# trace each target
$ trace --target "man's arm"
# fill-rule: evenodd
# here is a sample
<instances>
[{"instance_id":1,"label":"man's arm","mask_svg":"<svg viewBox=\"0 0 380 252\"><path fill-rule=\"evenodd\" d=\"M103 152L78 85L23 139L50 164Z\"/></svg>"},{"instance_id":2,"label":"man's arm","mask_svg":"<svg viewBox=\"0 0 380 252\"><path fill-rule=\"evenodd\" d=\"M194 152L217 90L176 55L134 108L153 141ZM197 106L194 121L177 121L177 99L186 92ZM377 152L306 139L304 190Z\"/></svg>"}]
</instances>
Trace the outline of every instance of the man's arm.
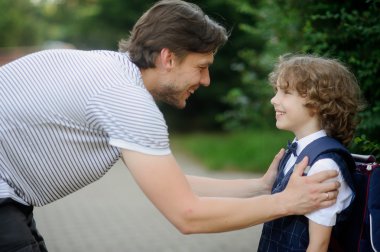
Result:
<instances>
[{"instance_id":1,"label":"man's arm","mask_svg":"<svg viewBox=\"0 0 380 252\"><path fill-rule=\"evenodd\" d=\"M327 184L314 183L306 178L299 179L297 175L288 183L290 184L285 191L274 195L265 195L252 198L230 198L200 197L194 194L185 176L180 169L173 155L157 156L144 154L132 151L122 150L122 154L126 164L139 186L156 207L166 216L166 218L182 232L187 234L192 233L221 232L244 228L287 215L308 212L318 207L330 205L336 201L324 201L325 197L321 191L330 191L337 188L334 183ZM331 174L319 178L331 177ZM301 174L303 170L299 169ZM306 186L308 188L299 188ZM311 182L311 186L307 184Z\"/></svg>"},{"instance_id":2,"label":"man's arm","mask_svg":"<svg viewBox=\"0 0 380 252\"><path fill-rule=\"evenodd\" d=\"M271 189L275 179L277 172L277 168L282 157L284 153L284 149L281 149L279 153L275 157L266 173L260 178L246 179L224 179L226 180L210 178L194 176L187 176L189 182L191 186L193 191L199 196L220 197L250 197L267 194L271 194Z\"/></svg>"},{"instance_id":3,"label":"man's arm","mask_svg":"<svg viewBox=\"0 0 380 252\"><path fill-rule=\"evenodd\" d=\"M332 229L332 227L328 226L324 226L316 223L310 220L309 221L309 245L307 249L307 252L324 252L328 250L329 243Z\"/></svg>"}]
</instances>

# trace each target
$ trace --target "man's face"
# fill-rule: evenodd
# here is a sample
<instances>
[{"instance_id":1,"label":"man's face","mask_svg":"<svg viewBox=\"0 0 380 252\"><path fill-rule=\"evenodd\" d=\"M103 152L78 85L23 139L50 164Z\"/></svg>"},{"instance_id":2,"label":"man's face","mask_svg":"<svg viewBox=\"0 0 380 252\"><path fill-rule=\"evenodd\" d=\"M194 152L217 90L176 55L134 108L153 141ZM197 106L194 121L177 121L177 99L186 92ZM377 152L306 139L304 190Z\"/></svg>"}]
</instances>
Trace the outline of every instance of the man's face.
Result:
<instances>
[{"instance_id":1,"label":"man's face","mask_svg":"<svg viewBox=\"0 0 380 252\"><path fill-rule=\"evenodd\" d=\"M172 61L173 67L169 74L168 82L156 86L151 92L154 98L179 108L185 108L187 99L202 85L206 87L210 85L209 66L213 63L214 57L213 53L189 53L181 62L176 58Z\"/></svg>"}]
</instances>

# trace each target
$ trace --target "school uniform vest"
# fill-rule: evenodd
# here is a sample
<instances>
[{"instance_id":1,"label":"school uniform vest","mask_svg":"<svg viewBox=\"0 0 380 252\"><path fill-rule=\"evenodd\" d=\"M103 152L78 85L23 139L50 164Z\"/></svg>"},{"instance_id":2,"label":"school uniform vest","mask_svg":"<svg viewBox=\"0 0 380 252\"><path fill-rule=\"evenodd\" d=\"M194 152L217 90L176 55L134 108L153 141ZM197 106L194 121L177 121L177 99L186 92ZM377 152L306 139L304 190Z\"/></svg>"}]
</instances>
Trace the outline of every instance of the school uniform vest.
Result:
<instances>
[{"instance_id":1,"label":"school uniform vest","mask_svg":"<svg viewBox=\"0 0 380 252\"><path fill-rule=\"evenodd\" d=\"M309 243L308 220L305 216L296 215L294 216L288 216L264 223L259 245L258 251L272 252L276 251L281 252L306 251ZM346 148L335 140L329 137L326 138L334 145L334 151L332 152L322 153L312 160L310 160L310 166L320 159L327 158L333 159L338 165L343 177L354 193L353 185L349 169L347 169L347 161L344 160L350 156ZM284 173L285 166L292 152L287 152L279 164L278 175L274 183L272 190L272 194L283 191L286 187L293 172L294 166L285 174ZM314 144L318 139L306 147L297 158L296 164L305 156L309 156L309 153L321 152L320 147L322 145ZM337 215L337 224L333 229L347 216L349 210L348 208ZM347 153L348 155L342 155L342 153ZM352 165L349 160L349 165Z\"/></svg>"}]
</instances>

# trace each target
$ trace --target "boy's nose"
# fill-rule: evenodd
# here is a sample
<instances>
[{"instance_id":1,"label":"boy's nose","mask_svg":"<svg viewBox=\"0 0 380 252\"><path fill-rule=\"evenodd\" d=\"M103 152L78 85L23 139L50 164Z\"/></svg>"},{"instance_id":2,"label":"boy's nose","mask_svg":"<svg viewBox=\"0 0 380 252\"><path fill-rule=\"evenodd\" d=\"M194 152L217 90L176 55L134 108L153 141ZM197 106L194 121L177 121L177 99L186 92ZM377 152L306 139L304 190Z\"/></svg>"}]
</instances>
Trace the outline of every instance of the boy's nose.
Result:
<instances>
[{"instance_id":1,"label":"boy's nose","mask_svg":"<svg viewBox=\"0 0 380 252\"><path fill-rule=\"evenodd\" d=\"M270 101L272 105L275 105L277 100L276 95L272 97Z\"/></svg>"}]
</instances>

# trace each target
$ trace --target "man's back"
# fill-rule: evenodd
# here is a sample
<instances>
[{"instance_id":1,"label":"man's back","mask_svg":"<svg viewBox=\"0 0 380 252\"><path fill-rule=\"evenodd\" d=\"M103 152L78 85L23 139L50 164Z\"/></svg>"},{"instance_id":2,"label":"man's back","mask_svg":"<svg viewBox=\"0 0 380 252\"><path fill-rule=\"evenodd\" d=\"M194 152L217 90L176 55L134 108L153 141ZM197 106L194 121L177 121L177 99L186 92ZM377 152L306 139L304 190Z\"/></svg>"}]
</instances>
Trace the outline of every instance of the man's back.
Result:
<instances>
[{"instance_id":1,"label":"man's back","mask_svg":"<svg viewBox=\"0 0 380 252\"><path fill-rule=\"evenodd\" d=\"M0 176L14 189L16 194L28 203L35 205L43 205L73 192L98 179L114 164L119 157L119 150L109 144L109 136L105 130L104 125L96 120L105 113L100 111L105 101L116 102L112 94L119 90L119 86L129 86L132 91L144 93L142 85L137 68L127 60L126 54L104 51L53 50L40 52L27 56L0 68L0 80L1 84L0 99L0 120L1 124L0 135L1 142L0 149Z\"/></svg>"}]
</instances>

